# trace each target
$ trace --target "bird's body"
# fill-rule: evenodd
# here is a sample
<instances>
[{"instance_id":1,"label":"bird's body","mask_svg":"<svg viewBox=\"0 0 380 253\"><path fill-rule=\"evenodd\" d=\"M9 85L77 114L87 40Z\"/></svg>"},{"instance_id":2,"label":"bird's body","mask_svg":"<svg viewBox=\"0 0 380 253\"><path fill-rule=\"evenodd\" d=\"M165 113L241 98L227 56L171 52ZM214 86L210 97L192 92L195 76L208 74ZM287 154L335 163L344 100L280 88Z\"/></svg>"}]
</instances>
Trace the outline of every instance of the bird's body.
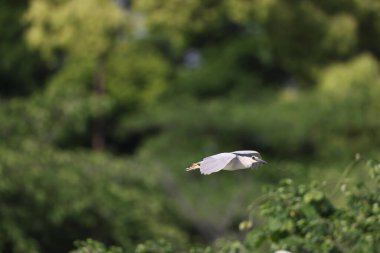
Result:
<instances>
[{"instance_id":1,"label":"bird's body","mask_svg":"<svg viewBox=\"0 0 380 253\"><path fill-rule=\"evenodd\" d=\"M206 175L223 170L233 171L242 169L255 168L264 163L267 163L261 159L261 155L257 151L247 150L237 151L231 152L221 153L211 156L205 158L201 161L197 163L193 163L190 167L186 169L187 171L199 169L201 173Z\"/></svg>"}]
</instances>

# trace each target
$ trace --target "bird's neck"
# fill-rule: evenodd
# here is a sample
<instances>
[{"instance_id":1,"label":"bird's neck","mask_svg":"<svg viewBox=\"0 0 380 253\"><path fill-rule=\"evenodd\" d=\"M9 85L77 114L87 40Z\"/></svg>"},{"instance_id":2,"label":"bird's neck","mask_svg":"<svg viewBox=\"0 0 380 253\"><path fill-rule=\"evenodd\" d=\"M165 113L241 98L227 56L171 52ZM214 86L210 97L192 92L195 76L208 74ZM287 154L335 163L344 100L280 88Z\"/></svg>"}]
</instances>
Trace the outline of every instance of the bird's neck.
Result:
<instances>
[{"instance_id":1,"label":"bird's neck","mask_svg":"<svg viewBox=\"0 0 380 253\"><path fill-rule=\"evenodd\" d=\"M251 166L254 161L251 157L240 156L239 158L238 156L238 158L243 166L246 168L252 167Z\"/></svg>"}]
</instances>

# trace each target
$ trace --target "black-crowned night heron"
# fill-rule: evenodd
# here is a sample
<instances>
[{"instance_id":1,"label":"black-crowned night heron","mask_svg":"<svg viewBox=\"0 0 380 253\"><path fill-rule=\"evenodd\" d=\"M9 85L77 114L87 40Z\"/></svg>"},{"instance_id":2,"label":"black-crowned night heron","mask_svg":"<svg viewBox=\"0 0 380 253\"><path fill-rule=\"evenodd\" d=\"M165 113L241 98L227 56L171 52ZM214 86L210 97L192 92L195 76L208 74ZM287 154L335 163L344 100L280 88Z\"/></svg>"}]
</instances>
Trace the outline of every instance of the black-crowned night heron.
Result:
<instances>
[{"instance_id":1,"label":"black-crowned night heron","mask_svg":"<svg viewBox=\"0 0 380 253\"><path fill-rule=\"evenodd\" d=\"M231 171L243 169L254 168L266 163L265 161L261 159L261 155L257 151L247 150L237 151L231 152L221 153L211 156L205 158L201 161L193 164L188 168L186 168L186 171L196 170L199 169L202 174L208 175L212 173L217 172L221 170L226 170Z\"/></svg>"}]
</instances>

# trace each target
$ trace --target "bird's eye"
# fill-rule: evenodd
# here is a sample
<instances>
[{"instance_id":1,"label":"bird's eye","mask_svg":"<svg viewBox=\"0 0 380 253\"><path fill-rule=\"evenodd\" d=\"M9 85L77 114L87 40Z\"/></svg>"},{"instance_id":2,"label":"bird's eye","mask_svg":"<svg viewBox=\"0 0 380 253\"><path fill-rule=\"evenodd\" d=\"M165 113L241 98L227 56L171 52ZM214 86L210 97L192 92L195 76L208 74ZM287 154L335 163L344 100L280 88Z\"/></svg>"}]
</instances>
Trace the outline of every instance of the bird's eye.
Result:
<instances>
[{"instance_id":1,"label":"bird's eye","mask_svg":"<svg viewBox=\"0 0 380 253\"><path fill-rule=\"evenodd\" d=\"M256 160L256 157L254 156L250 157L254 160Z\"/></svg>"}]
</instances>

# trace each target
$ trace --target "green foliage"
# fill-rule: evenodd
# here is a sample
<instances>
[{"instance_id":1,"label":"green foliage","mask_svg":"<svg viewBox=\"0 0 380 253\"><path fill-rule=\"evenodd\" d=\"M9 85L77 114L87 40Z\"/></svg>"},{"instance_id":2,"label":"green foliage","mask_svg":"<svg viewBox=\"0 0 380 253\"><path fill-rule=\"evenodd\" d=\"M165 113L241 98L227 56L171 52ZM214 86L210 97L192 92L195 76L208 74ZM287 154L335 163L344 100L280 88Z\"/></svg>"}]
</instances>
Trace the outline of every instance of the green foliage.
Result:
<instances>
[{"instance_id":1,"label":"green foliage","mask_svg":"<svg viewBox=\"0 0 380 253\"><path fill-rule=\"evenodd\" d=\"M170 72L168 64L157 49L151 48L147 45L139 45L139 43L132 43L119 45L113 49L112 54L106 67L106 73L108 77L107 90L111 97L115 99L120 104L134 108L145 107L149 107L155 104L160 97L168 88L167 80Z\"/></svg>"},{"instance_id":2,"label":"green foliage","mask_svg":"<svg viewBox=\"0 0 380 253\"><path fill-rule=\"evenodd\" d=\"M119 247L117 247L113 246L108 248L101 243L97 241L90 239L88 239L84 241L79 241L75 242L75 246L78 248L69 252L71 253L123 253L123 250Z\"/></svg>"},{"instance_id":3,"label":"green foliage","mask_svg":"<svg viewBox=\"0 0 380 253\"><path fill-rule=\"evenodd\" d=\"M250 250L259 249L265 245L272 250L286 249L292 252L377 252L380 241L380 214L379 210L380 196L379 180L380 174L380 163L369 163L371 180L356 185L349 185L345 184L337 185L344 197L346 203L340 207L333 201L331 193L323 184L296 185L290 180L283 180L279 187L270 187L265 194L265 198L260 205L260 212L266 219L265 224L262 228L254 227L249 233L246 240L247 246ZM332 193L336 194L337 188Z\"/></svg>"},{"instance_id":4,"label":"green foliage","mask_svg":"<svg viewBox=\"0 0 380 253\"><path fill-rule=\"evenodd\" d=\"M380 240L380 183L380 163L373 161L368 161L365 165L361 164L360 169L368 168L370 177L365 179L365 183L348 184L341 181L335 184L333 188L325 182L316 182L309 184L296 184L290 179L282 180L278 186L267 187L263 195L250 206L250 220L244 221L240 224L240 230L247 231L243 242L225 239L219 239L210 246L204 248L193 247L186 252L218 253L273 252L277 250L285 249L291 252L318 252L325 253L340 252L345 253L378 252ZM163 241L150 241L138 246L136 252L159 252L163 253L178 252L179 249ZM259 212L265 219L258 224L251 218L256 217L257 205L259 205ZM334 200L336 194L340 194L344 203L338 203Z\"/></svg>"},{"instance_id":5,"label":"green foliage","mask_svg":"<svg viewBox=\"0 0 380 253\"><path fill-rule=\"evenodd\" d=\"M41 1L31 1L31 5L25 17L25 21L32 24L27 32L27 38L31 45L42 51L45 56L49 58L53 57L54 49L62 49L68 52L69 56L81 60L95 60L108 49L113 38L113 34L123 25L123 15L121 10L116 5L109 2L101 0L95 1L54 1L45 0ZM77 39L80 34L82 35L80 40Z\"/></svg>"},{"instance_id":6,"label":"green foliage","mask_svg":"<svg viewBox=\"0 0 380 253\"><path fill-rule=\"evenodd\" d=\"M342 174L342 169L357 152L367 157L378 157L380 151L379 118L380 76L379 72L380 38L380 1L338 0L331 1L205 0L128 1L88 0L32 0L8 2L0 0L0 32L2 36L0 67L0 203L0 214L0 252L67 252L78 239L77 251L122 251L105 245L117 245L127 252L182 252L245 252L284 248L290 249L350 252L370 251L376 240L376 195L369 195L373 187L353 188L353 183L365 179L363 171L356 171L344 195L331 195L323 183L308 185L309 179L316 176L327 181ZM182 171L188 164L210 154L244 148L259 150L270 164L255 171L224 172L208 177ZM284 182L277 188L270 188L262 205L263 218L253 211L249 220L240 224L240 228L249 232L245 243L236 239L237 229L246 212L247 203L261 194L259 188L269 184L277 185L283 177L300 183ZM94 145L94 140L101 140L104 145ZM216 240L210 247L201 246Z\"/></svg>"},{"instance_id":7,"label":"green foliage","mask_svg":"<svg viewBox=\"0 0 380 253\"><path fill-rule=\"evenodd\" d=\"M149 147L151 142L149 133L160 130L157 142L163 142L159 149L166 149L164 141L174 135L179 139L189 139L189 133L197 132L215 147L209 153L228 147L252 146L271 150L274 156L283 157L300 153L316 159L333 159L338 156L346 159L358 151L376 153L371 142L379 143L379 137L376 133L378 123L376 98L378 94L378 62L374 56L375 49L369 48L361 35L362 31L369 28L368 20L377 21L376 16L370 16L370 3L360 4L354 1L329 3L313 1L301 2L281 1L225 1L217 2L186 1L180 4L175 1L158 2L150 1L138 1L131 6L131 12L124 12L112 5L103 1L77 5L71 1L54 2L46 0L33 2L26 16L30 25L28 41L46 55L60 48L64 53L64 64L49 82L45 97L53 102L44 105L62 111L67 125L60 135L58 143L75 144L70 136L75 136L82 146L89 145L88 125L96 118L102 117L108 124L107 139L116 146L132 140ZM199 67L189 68L179 62L185 55L186 50L195 47L202 58ZM100 75L104 81L104 93L101 97L94 94L94 80ZM95 30L84 40L75 40L90 28ZM86 50L91 41L97 39L97 46L92 46L90 55ZM91 15L100 7L100 14L95 22ZM315 90L300 90L301 86L316 86ZM143 15L142 19L133 15L133 11ZM98 20L108 20L99 26ZM175 43L180 36L181 46ZM290 129L285 135L282 129ZM231 119L226 125L225 118ZM358 54L365 50L368 54Z\"/></svg>"},{"instance_id":8,"label":"green foliage","mask_svg":"<svg viewBox=\"0 0 380 253\"><path fill-rule=\"evenodd\" d=\"M379 143L379 137L376 130L380 123L379 118L374 115L380 109L377 101L380 94L380 79L378 61L367 55L361 55L351 61L344 64L337 64L330 67L325 71L321 78L320 93L321 98L325 112L323 122L327 122L332 115L336 115L330 124L325 124L323 131L326 135L321 141L331 140L331 146L323 151L326 154L339 156L337 149L345 147L347 151L353 143L362 150L366 152L371 152L372 147L366 151L366 147L371 146L371 143Z\"/></svg>"},{"instance_id":9,"label":"green foliage","mask_svg":"<svg viewBox=\"0 0 380 253\"><path fill-rule=\"evenodd\" d=\"M1 56L0 61L0 97L7 97L24 95L28 95L43 86L47 69L37 52L30 50L25 40L23 40L23 34L25 30L21 20L23 14L27 8L28 1L16 1L18 2L0 1L0 32L1 36L0 53Z\"/></svg>"},{"instance_id":10,"label":"green foliage","mask_svg":"<svg viewBox=\"0 0 380 253\"><path fill-rule=\"evenodd\" d=\"M161 240L155 241L148 241L141 244L137 245L135 252L136 253L163 253L163 252L167 253L171 253L178 252L173 248L172 244L162 239Z\"/></svg>"},{"instance_id":11,"label":"green foliage","mask_svg":"<svg viewBox=\"0 0 380 253\"><path fill-rule=\"evenodd\" d=\"M136 243L155 236L163 236L179 240L183 240L181 233L170 224L173 218L169 216L160 192L152 179L143 175L141 168L136 164L130 163L104 155L98 154L89 155L82 151L72 152L61 152L45 148L40 151L39 145L29 145L26 150L21 149L17 151L1 148L0 157L0 171L2 179L0 183L0 196L2 203L0 218L0 225L2 237L0 244L1 251L14 252L59 252L70 249L73 241L80 238L89 237L100 240L104 242L117 244L127 248Z\"/></svg>"}]
</instances>

